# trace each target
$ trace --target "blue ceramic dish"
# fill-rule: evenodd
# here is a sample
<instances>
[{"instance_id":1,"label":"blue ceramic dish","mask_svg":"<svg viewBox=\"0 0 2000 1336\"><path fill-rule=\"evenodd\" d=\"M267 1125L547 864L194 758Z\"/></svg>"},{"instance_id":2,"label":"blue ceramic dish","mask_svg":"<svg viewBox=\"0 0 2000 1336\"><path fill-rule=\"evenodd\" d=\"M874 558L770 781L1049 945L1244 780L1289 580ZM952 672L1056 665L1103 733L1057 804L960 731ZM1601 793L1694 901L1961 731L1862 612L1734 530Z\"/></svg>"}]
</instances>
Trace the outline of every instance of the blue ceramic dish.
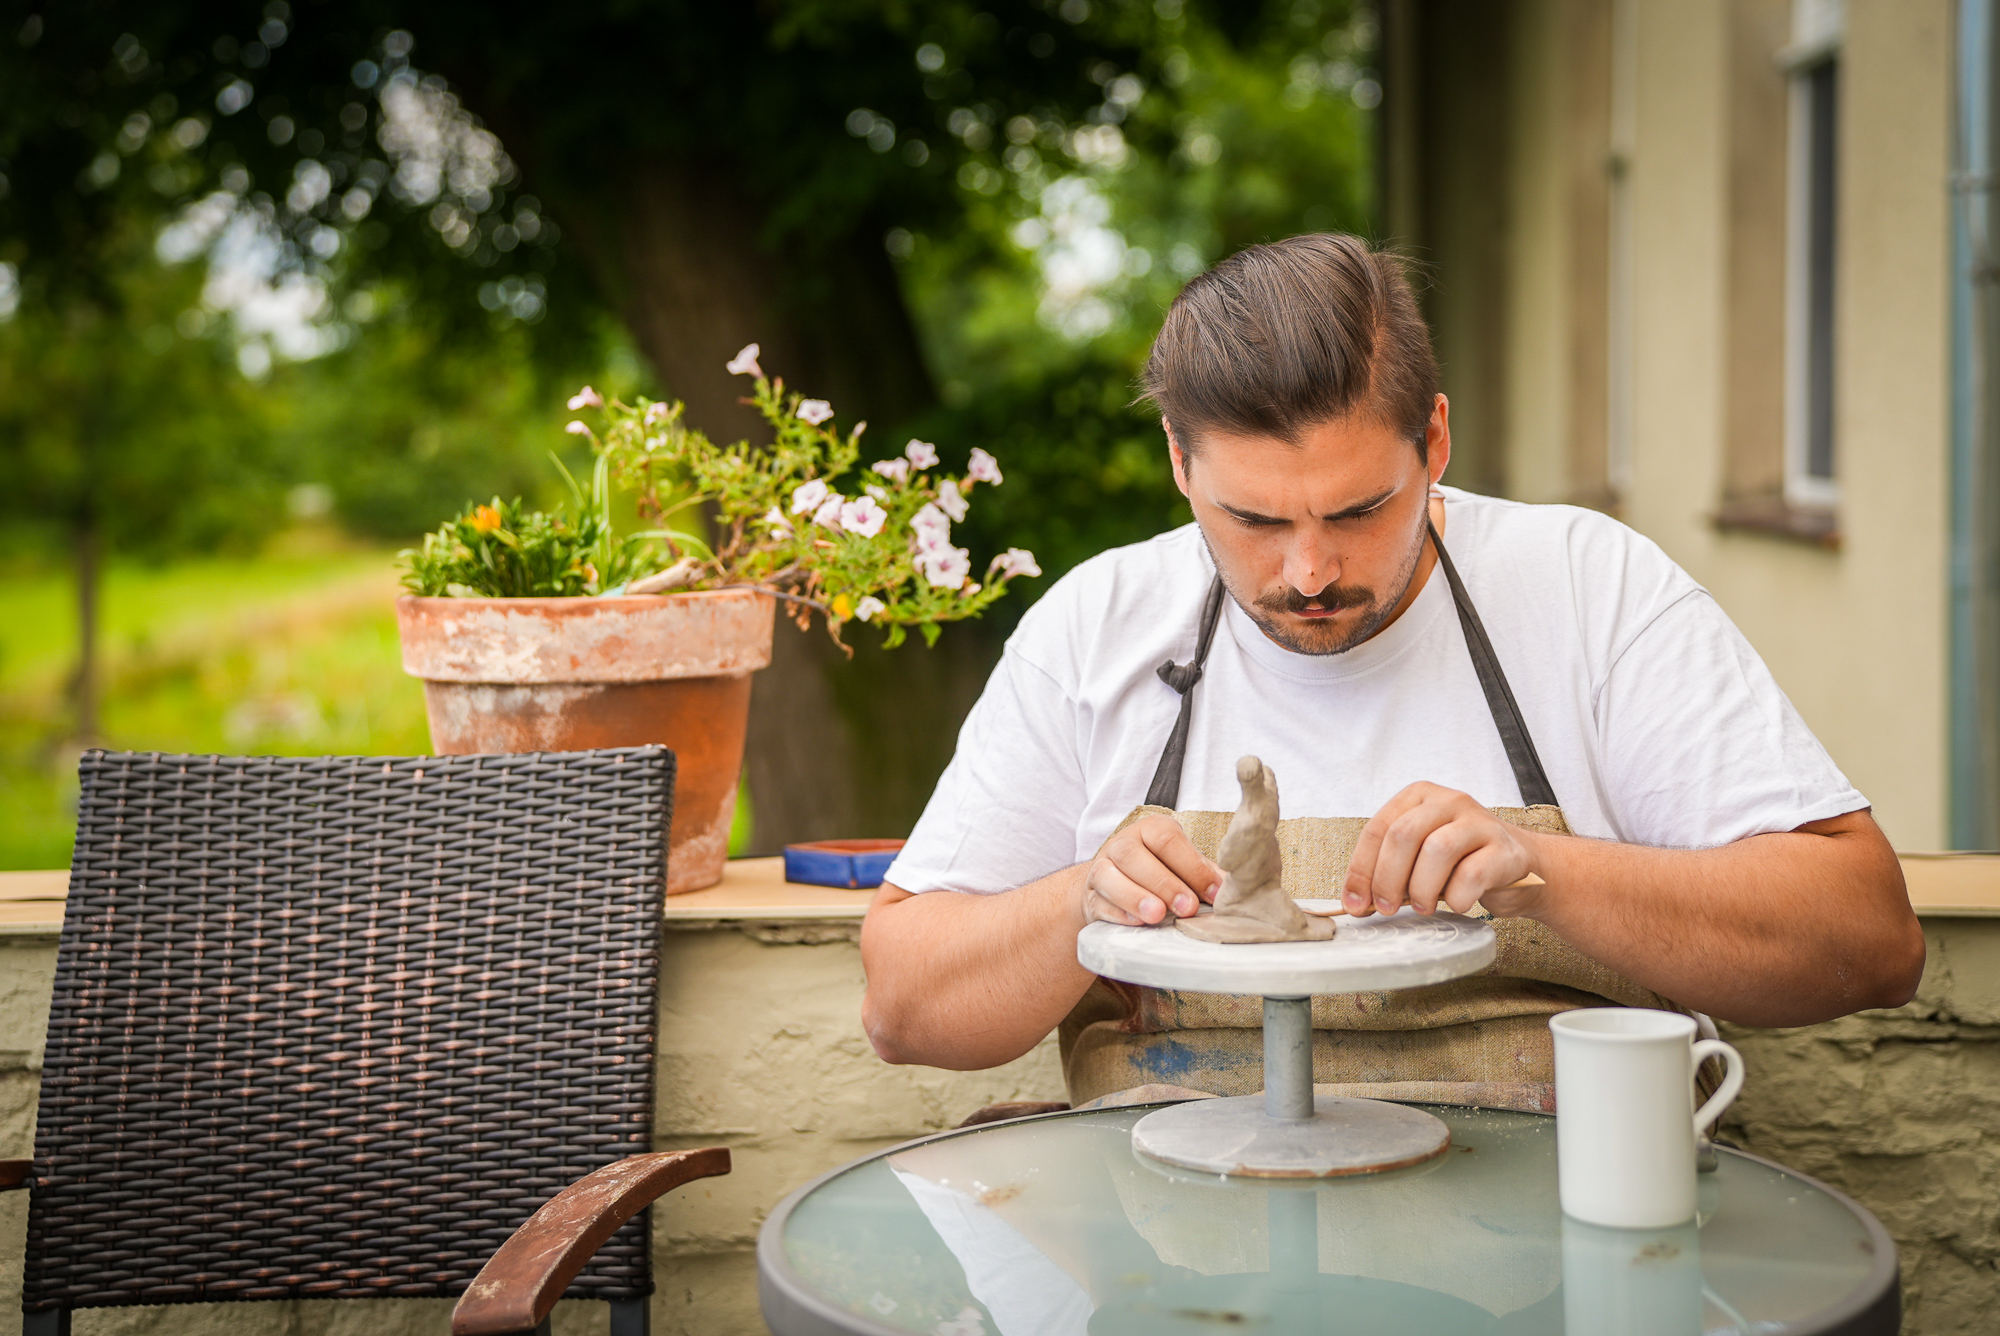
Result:
<instances>
[{"instance_id":1,"label":"blue ceramic dish","mask_svg":"<svg viewBox=\"0 0 2000 1336\"><path fill-rule=\"evenodd\" d=\"M820 841L788 845L783 852L786 882L854 889L871 889L879 886L888 868L904 844L901 839L853 839Z\"/></svg>"}]
</instances>

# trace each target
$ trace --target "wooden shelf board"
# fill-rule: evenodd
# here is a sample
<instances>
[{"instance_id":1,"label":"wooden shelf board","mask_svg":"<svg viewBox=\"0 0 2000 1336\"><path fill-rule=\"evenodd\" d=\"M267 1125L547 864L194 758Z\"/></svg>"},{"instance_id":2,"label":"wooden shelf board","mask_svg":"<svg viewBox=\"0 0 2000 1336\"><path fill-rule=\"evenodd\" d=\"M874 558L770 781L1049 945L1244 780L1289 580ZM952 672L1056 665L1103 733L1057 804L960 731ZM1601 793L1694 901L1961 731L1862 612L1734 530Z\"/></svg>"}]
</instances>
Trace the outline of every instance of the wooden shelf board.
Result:
<instances>
[{"instance_id":1,"label":"wooden shelf board","mask_svg":"<svg viewBox=\"0 0 2000 1336\"><path fill-rule=\"evenodd\" d=\"M663 913L668 922L810 920L860 920L874 893L870 889L853 890L790 884L783 880L781 857L731 860L719 886L666 898ZM1922 917L2000 917L2000 853L1914 853L1900 855L1913 907ZM51 934L60 928L68 871L0 872L0 936Z\"/></svg>"}]
</instances>

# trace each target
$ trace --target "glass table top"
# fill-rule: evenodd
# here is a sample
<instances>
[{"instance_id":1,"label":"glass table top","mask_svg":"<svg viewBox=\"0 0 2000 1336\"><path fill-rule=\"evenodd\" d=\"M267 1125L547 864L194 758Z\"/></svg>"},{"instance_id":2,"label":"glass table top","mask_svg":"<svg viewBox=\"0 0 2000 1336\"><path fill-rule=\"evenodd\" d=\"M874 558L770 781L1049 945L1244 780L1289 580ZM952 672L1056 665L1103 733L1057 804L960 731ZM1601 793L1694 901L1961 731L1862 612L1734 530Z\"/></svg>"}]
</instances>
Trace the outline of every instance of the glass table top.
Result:
<instances>
[{"instance_id":1,"label":"glass table top","mask_svg":"<svg viewBox=\"0 0 2000 1336\"><path fill-rule=\"evenodd\" d=\"M1507 1336L1829 1331L1825 1316L1887 1289L1895 1258L1878 1226L1812 1182L1752 1158L1724 1152L1718 1172L1702 1176L1697 1222L1656 1232L1601 1229L1563 1218L1557 1199L1555 1119L1529 1114L1426 1105L1452 1128L1451 1149L1426 1165L1374 1176L1312 1182L1233 1179L1169 1168L1133 1153L1129 1132L1148 1107L1061 1115L941 1136L856 1163L810 1189L770 1226L767 1254L784 1258L780 1288L808 1293L824 1316L808 1329L960 1336L1163 1336L1238 1330L1266 1333L1503 1333Z\"/></svg>"}]
</instances>

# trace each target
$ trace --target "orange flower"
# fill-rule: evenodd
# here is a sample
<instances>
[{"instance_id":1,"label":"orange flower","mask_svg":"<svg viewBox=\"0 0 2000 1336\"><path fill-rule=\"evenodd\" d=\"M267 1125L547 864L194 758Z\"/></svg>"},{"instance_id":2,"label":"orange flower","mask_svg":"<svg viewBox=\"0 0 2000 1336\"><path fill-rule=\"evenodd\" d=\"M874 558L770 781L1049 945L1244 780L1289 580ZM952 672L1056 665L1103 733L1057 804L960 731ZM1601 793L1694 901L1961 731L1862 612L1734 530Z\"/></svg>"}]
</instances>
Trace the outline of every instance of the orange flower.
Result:
<instances>
[{"instance_id":1,"label":"orange flower","mask_svg":"<svg viewBox=\"0 0 2000 1336\"><path fill-rule=\"evenodd\" d=\"M471 520L472 525L479 533L490 533L497 531L501 527L502 519L494 507L482 504L476 507Z\"/></svg>"}]
</instances>

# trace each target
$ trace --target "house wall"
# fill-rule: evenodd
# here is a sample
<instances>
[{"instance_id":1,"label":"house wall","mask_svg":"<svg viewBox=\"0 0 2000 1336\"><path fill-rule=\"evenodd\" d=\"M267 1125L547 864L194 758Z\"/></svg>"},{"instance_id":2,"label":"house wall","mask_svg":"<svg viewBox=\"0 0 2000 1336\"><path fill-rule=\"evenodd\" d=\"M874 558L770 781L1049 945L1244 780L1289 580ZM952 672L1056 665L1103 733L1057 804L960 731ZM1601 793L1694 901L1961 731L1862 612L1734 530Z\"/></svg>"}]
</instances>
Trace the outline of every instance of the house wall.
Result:
<instances>
[{"instance_id":1,"label":"house wall","mask_svg":"<svg viewBox=\"0 0 2000 1336\"><path fill-rule=\"evenodd\" d=\"M1773 59L1789 28L1787 0L1515 0L1506 10L1506 73L1488 82L1504 109L1505 199L1483 205L1497 228L1505 269L1498 319L1505 338L1478 340L1495 315L1454 304L1465 247L1418 233L1415 248L1438 268L1441 300L1433 302L1448 393L1473 392L1481 405L1479 477L1453 480L1532 501L1573 501L1606 507L1655 540L1717 596L1901 849L1947 846L1947 566L1949 170L1953 80L1952 13L1948 0L1849 0L1842 77L1837 336L1838 548L1716 523L1731 504L1775 502L1783 429L1784 78ZM1444 178L1421 171L1419 219L1447 215L1478 183ZM1440 102L1404 151L1421 156L1452 135ZM1629 347L1630 402L1622 421L1606 393L1620 347ZM1608 451L1621 426L1629 442L1629 484L1609 488ZM1629 203L1629 252L1609 244L1620 172ZM1630 147L1612 142L1613 105L1624 95L1632 106ZM1414 41L1438 38L1440 11L1417 4ZM1630 311L1621 330L1612 293L1629 283ZM1629 57L1621 70L1614 30L1624 24Z\"/></svg>"}]
</instances>

